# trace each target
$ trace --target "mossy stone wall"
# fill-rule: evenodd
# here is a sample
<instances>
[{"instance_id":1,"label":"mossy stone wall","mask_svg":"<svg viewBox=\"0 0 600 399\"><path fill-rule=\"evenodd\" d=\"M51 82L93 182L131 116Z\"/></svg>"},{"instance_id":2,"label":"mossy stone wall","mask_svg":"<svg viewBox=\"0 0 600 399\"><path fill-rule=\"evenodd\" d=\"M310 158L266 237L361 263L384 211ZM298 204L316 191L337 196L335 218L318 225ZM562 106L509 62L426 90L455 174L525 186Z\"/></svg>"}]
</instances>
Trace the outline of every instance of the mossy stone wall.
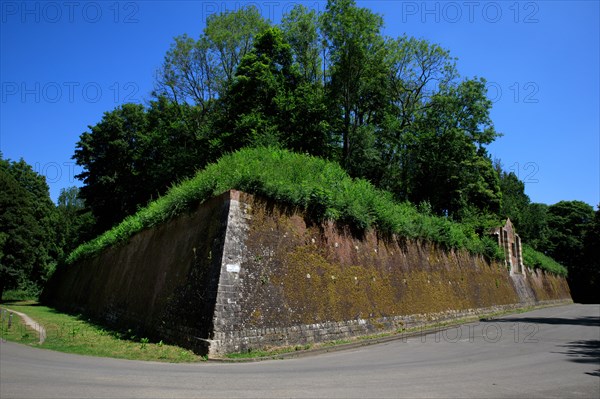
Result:
<instances>
[{"instance_id":1,"label":"mossy stone wall","mask_svg":"<svg viewBox=\"0 0 600 399\"><path fill-rule=\"evenodd\" d=\"M311 219L304 211L240 192L230 212L243 215L244 227L237 238L243 247L239 271L228 285L229 303L219 308L216 318L230 322L218 324L212 336L211 353L218 354L347 338L352 336L393 331L418 325L472 315L491 310L501 310L546 301L571 300L565 278L532 271L523 281L531 295L526 298L520 297L514 280L505 266L462 251L445 250L427 242L408 241L398 237L385 237L372 230L364 232L354 231L349 227L331 222L319 223Z\"/></svg>"},{"instance_id":2,"label":"mossy stone wall","mask_svg":"<svg viewBox=\"0 0 600 399\"><path fill-rule=\"evenodd\" d=\"M64 310L76 311L119 328L131 329L145 336L177 343L203 353L208 351L206 339L212 330L212 319L220 274L221 259L229 211L229 192L201 204L194 212L179 217L158 227L140 232L134 236L126 243L106 249L97 257L81 260L58 270L52 278L42 296L43 301Z\"/></svg>"},{"instance_id":3,"label":"mossy stone wall","mask_svg":"<svg viewBox=\"0 0 600 399\"><path fill-rule=\"evenodd\" d=\"M272 347L320 342L368 334L393 331L533 303L571 301L565 278L529 270L519 284L526 286L527 296L523 297L505 266L462 251L445 250L430 243L380 235L375 231L356 231L342 224L315 221L304 211L245 193L230 191L199 206L195 212L136 235L126 244L110 248L97 257L80 261L57 272L45 294L47 301L59 307L77 310L117 325L139 328L150 336L181 344L202 353L220 354Z\"/></svg>"}]
</instances>

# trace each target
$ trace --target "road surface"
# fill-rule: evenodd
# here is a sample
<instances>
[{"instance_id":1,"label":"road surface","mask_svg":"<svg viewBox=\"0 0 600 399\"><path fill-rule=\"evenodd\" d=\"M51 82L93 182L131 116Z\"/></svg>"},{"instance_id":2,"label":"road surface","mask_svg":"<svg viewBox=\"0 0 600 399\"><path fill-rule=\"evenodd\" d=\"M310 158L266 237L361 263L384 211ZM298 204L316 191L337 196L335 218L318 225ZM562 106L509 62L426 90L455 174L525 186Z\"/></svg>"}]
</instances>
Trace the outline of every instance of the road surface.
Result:
<instances>
[{"instance_id":1,"label":"road surface","mask_svg":"<svg viewBox=\"0 0 600 399\"><path fill-rule=\"evenodd\" d=\"M469 324L432 334L343 351L293 359L243 363L168 364L89 357L60 353L4 342L0 346L0 397L4 398L157 397L327 397L331 398L398 397L476 397L600 398L600 305L575 305L542 309L483 322Z\"/></svg>"}]
</instances>

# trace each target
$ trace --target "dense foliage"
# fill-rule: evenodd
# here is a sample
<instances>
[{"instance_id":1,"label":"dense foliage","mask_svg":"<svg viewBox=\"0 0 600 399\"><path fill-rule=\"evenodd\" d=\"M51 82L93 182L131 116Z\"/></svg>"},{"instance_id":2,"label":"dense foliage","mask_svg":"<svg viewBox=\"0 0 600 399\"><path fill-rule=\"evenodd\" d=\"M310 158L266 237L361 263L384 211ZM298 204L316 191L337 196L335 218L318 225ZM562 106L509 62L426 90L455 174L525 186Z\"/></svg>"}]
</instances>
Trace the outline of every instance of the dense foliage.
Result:
<instances>
[{"instance_id":1,"label":"dense foliage","mask_svg":"<svg viewBox=\"0 0 600 399\"><path fill-rule=\"evenodd\" d=\"M448 51L435 44L409 37L389 38L382 36L383 18L368 9L359 7L351 0L330 0L324 12L319 14L300 5L293 7L277 26L263 19L254 7L211 15L197 40L186 35L176 37L157 75L155 98L148 106L126 104L104 115L100 122L82 134L73 158L84 170L80 176L85 184L80 193L97 220L97 231L104 231L166 191L170 183L186 178L223 155L247 147L273 146L337 161L353 177L364 178L379 188L391 192L397 201L428 202L433 213L460 221L465 214L498 212L501 200L499 180L485 147L498 137L490 117L491 101L487 98L485 79L461 78Z\"/></svg>"},{"instance_id":2,"label":"dense foliage","mask_svg":"<svg viewBox=\"0 0 600 399\"><path fill-rule=\"evenodd\" d=\"M548 239L540 249L569 269L569 283L576 301L596 303L600 302L600 268L598 268L598 258L594 256L598 251L599 236L598 231L598 213L600 209L595 212L591 206L581 201L561 201L547 208Z\"/></svg>"},{"instance_id":3,"label":"dense foliage","mask_svg":"<svg viewBox=\"0 0 600 399\"><path fill-rule=\"evenodd\" d=\"M13 299L27 299L36 297L57 264L82 243L92 238L93 219L78 196L78 189L74 187L62 190L56 207L52 202L49 195L49 189L44 178L23 160L15 161L4 159L0 154L0 297L9 290Z\"/></svg>"},{"instance_id":4,"label":"dense foliage","mask_svg":"<svg viewBox=\"0 0 600 399\"><path fill-rule=\"evenodd\" d=\"M563 276L567 276L567 270L564 266L560 264L550 257L545 255L542 253L535 250L531 247L525 244L524 244L522 249L523 259L524 264L531 268L541 268L547 271Z\"/></svg>"},{"instance_id":5,"label":"dense foliage","mask_svg":"<svg viewBox=\"0 0 600 399\"><path fill-rule=\"evenodd\" d=\"M58 260L61 261L73 251L79 245L95 237L93 230L94 220L91 212L87 210L84 202L79 195L80 189L74 186L61 190L55 210L55 222L56 242L58 249Z\"/></svg>"},{"instance_id":6,"label":"dense foliage","mask_svg":"<svg viewBox=\"0 0 600 399\"><path fill-rule=\"evenodd\" d=\"M96 233L107 230L127 216L135 213L140 205L144 205L152 198L164 193L173 182L192 175L198 166L206 156L207 141L202 139L201 133L203 129L197 120L197 110L185 105L180 106L168 101L164 97L150 103L149 108L136 104L126 104L104 115L102 121L81 135L74 157L78 164L85 166L84 170L78 177L84 181L80 194L96 220Z\"/></svg>"},{"instance_id":7,"label":"dense foliage","mask_svg":"<svg viewBox=\"0 0 600 399\"><path fill-rule=\"evenodd\" d=\"M5 289L20 289L36 293L54 268L57 248L55 243L54 220L54 207L49 196L49 190L44 178L37 173L23 159L17 162L3 159L0 152L0 298Z\"/></svg>"}]
</instances>

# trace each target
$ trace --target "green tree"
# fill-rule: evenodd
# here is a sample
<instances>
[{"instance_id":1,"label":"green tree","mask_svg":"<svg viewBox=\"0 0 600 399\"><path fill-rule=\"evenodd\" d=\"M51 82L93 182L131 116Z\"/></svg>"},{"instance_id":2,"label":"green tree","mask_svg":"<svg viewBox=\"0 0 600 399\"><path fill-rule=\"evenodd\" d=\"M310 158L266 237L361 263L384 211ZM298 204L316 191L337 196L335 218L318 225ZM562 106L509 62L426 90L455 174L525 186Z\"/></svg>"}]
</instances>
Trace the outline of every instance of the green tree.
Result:
<instances>
[{"instance_id":1,"label":"green tree","mask_svg":"<svg viewBox=\"0 0 600 399\"><path fill-rule=\"evenodd\" d=\"M213 14L207 18L205 28L197 41L186 34L176 37L165 55L163 63L157 72L155 85L157 97L164 96L178 104L186 103L200 107L203 116L211 111L216 99L225 94L233 80L239 64L244 56L252 49L255 36L269 27L269 22L263 19L256 7L244 7L234 11L230 11L218 14Z\"/></svg>"},{"instance_id":2,"label":"green tree","mask_svg":"<svg viewBox=\"0 0 600 399\"><path fill-rule=\"evenodd\" d=\"M548 247L549 232L548 221L548 205L540 203L530 203L522 213L518 231L523 241L524 242L532 246L536 250L544 252Z\"/></svg>"},{"instance_id":3,"label":"green tree","mask_svg":"<svg viewBox=\"0 0 600 399\"><path fill-rule=\"evenodd\" d=\"M301 152L328 157L335 144L331 138L329 126L327 122L327 109L324 99L324 92L319 83L307 80L299 70L298 63L294 62L291 47L280 29L273 26L257 36L254 49L243 58L237 72L236 77L223 101L226 112L216 139L224 143L221 153L241 148L245 146L278 146Z\"/></svg>"},{"instance_id":4,"label":"green tree","mask_svg":"<svg viewBox=\"0 0 600 399\"><path fill-rule=\"evenodd\" d=\"M499 160L497 160L494 166L500 179L500 186L502 197L499 215L502 219L510 218L517 230L523 242L526 243L538 251L545 251L548 247L548 237L549 233L548 222L548 205L539 203L531 203L530 198L525 193L525 184L512 172L507 172L503 170Z\"/></svg>"},{"instance_id":5,"label":"green tree","mask_svg":"<svg viewBox=\"0 0 600 399\"><path fill-rule=\"evenodd\" d=\"M544 252L568 268L568 279L574 301L585 301L592 271L588 269L584 253L586 238L593 227L594 217L595 217L593 207L581 201L561 201L548 207L548 227L549 231L547 245Z\"/></svg>"},{"instance_id":6,"label":"green tree","mask_svg":"<svg viewBox=\"0 0 600 399\"><path fill-rule=\"evenodd\" d=\"M513 172L507 173L498 166L496 168L500 178L500 186L502 194L502 200L500 210L500 216L503 218L510 218L517 229L520 233L524 227L526 215L530 203L530 199L525 193L525 185Z\"/></svg>"},{"instance_id":7,"label":"green tree","mask_svg":"<svg viewBox=\"0 0 600 399\"><path fill-rule=\"evenodd\" d=\"M599 294L600 290L600 204L594 213L594 217L588 228L584 238L583 256L581 268L582 275L579 298L582 302L589 303L600 303L600 298Z\"/></svg>"},{"instance_id":8,"label":"green tree","mask_svg":"<svg viewBox=\"0 0 600 399\"><path fill-rule=\"evenodd\" d=\"M76 177L83 180L84 184L80 191L80 195L92 212L97 222L96 228L98 233L107 230L126 216L134 213L139 205L144 203L147 199L146 190L139 185L141 171L139 165L140 156L144 133L148 131L148 124L145 110L142 105L134 104L126 104L110 112L105 113L100 123L94 126L89 126L90 132L82 133L73 157L78 165L83 167L83 172Z\"/></svg>"},{"instance_id":9,"label":"green tree","mask_svg":"<svg viewBox=\"0 0 600 399\"><path fill-rule=\"evenodd\" d=\"M134 213L151 199L163 194L175 182L191 175L206 164L209 139L207 135L210 128L210 124L202 124L202 118L197 115L202 112L197 106L185 104L177 104L163 97L159 98L151 103L148 109L138 104L126 104L110 112L105 113L100 122L81 135L73 157L78 165L83 166L83 172L77 177L83 180L84 184L79 194L91 211L96 221L96 234L106 230L125 217Z\"/></svg>"},{"instance_id":10,"label":"green tree","mask_svg":"<svg viewBox=\"0 0 600 399\"><path fill-rule=\"evenodd\" d=\"M30 274L34 261L29 254L29 246L30 226L35 226L35 220L30 211L31 205L26 191L17 182L4 165L4 159L0 172L0 208L0 298L5 289L15 288Z\"/></svg>"},{"instance_id":11,"label":"green tree","mask_svg":"<svg viewBox=\"0 0 600 399\"><path fill-rule=\"evenodd\" d=\"M461 210L471 205L484 212L498 213L501 196L498 176L484 146L492 142L498 135L495 131L489 115L492 103L486 98L485 80L465 80L455 87L451 86L444 92L434 95L429 106L424 113L414 124L414 131L404 137L405 153L400 172L401 181L399 197L404 197L415 203L428 201L437 214L459 217Z\"/></svg>"},{"instance_id":12,"label":"green tree","mask_svg":"<svg viewBox=\"0 0 600 399\"><path fill-rule=\"evenodd\" d=\"M377 185L393 192L401 199L407 198L409 188L401 175L411 170L412 157L410 153L414 148L420 129L417 125L427 110L432 107L434 96L441 95L454 82L458 75L455 64L455 59L451 57L449 52L438 45L410 37L405 36L386 41L386 63L388 70L386 101L380 121L375 146L381 160L377 171L371 178Z\"/></svg>"},{"instance_id":13,"label":"green tree","mask_svg":"<svg viewBox=\"0 0 600 399\"><path fill-rule=\"evenodd\" d=\"M93 238L93 232L94 220L90 211L86 209L85 203L79 195L79 188L75 186L60 190L60 192L57 203L54 222L56 233L57 246L59 247L58 260L63 259L80 244Z\"/></svg>"},{"instance_id":14,"label":"green tree","mask_svg":"<svg viewBox=\"0 0 600 399\"><path fill-rule=\"evenodd\" d=\"M330 110L327 106L323 87L317 82L302 81L289 95L289 100L283 102L286 114L282 114L281 123L285 128L286 135L285 144L287 148L302 153L306 153L328 159L339 159L339 148L336 136L332 134L330 122L331 118Z\"/></svg>"},{"instance_id":15,"label":"green tree","mask_svg":"<svg viewBox=\"0 0 600 399\"><path fill-rule=\"evenodd\" d=\"M362 136L369 133L368 125L375 121L377 110L381 108L387 80L385 58L385 43L380 32L383 26L382 18L368 9L357 7L353 0L328 0L326 11L322 16L321 24L329 54L329 76L326 82L329 103L333 110L334 119L330 123L340 138L342 146L341 162L346 168L351 167L350 161L354 152L364 152L356 143L365 141Z\"/></svg>"},{"instance_id":16,"label":"green tree","mask_svg":"<svg viewBox=\"0 0 600 399\"><path fill-rule=\"evenodd\" d=\"M184 34L174 38L174 42L165 56L163 64L157 73L156 86L158 96L164 96L179 104L186 103L198 105L203 111L207 112L219 93L220 76L216 56L210 49L211 45L204 34L197 41Z\"/></svg>"},{"instance_id":17,"label":"green tree","mask_svg":"<svg viewBox=\"0 0 600 399\"><path fill-rule=\"evenodd\" d=\"M213 117L204 115L204 110L200 107L187 104L177 104L163 97L151 102L146 114L148 129L144 136L144 141L140 143L141 149L140 168L142 172L140 184L146 188L145 192L148 199L162 194L174 183L182 179L194 175L197 170L205 166L207 162L215 161L220 154L214 152L210 142L210 136L213 131Z\"/></svg>"},{"instance_id":18,"label":"green tree","mask_svg":"<svg viewBox=\"0 0 600 399\"><path fill-rule=\"evenodd\" d=\"M593 207L581 201L561 201L548 207L548 213L549 241L546 250L554 259L568 267L579 264L582 256L585 236L592 223L594 216L594 212Z\"/></svg>"},{"instance_id":19,"label":"green tree","mask_svg":"<svg viewBox=\"0 0 600 399\"><path fill-rule=\"evenodd\" d=\"M244 56L252 50L255 37L270 26L269 22L262 17L258 9L253 6L240 8L236 11L230 11L219 14L213 14L208 17L204 34L209 44L211 50L215 51L218 62L220 73L218 84L220 93L226 91L235 78L237 68Z\"/></svg>"},{"instance_id":20,"label":"green tree","mask_svg":"<svg viewBox=\"0 0 600 399\"><path fill-rule=\"evenodd\" d=\"M224 137L225 151L229 151L252 145L265 146L283 144L287 127L281 123L291 96L299 81L298 73L293 67L291 49L289 45L284 39L281 30L277 28L270 28L257 37L254 49L244 56L238 68L236 77L224 101L227 111L227 116L222 131L228 134Z\"/></svg>"},{"instance_id":21,"label":"green tree","mask_svg":"<svg viewBox=\"0 0 600 399\"><path fill-rule=\"evenodd\" d=\"M35 292L39 290L53 269L56 252L55 237L52 223L54 208L49 196L49 191L44 177L35 172L24 160L16 162L0 158L0 220L0 298L5 289L21 288Z\"/></svg>"},{"instance_id":22,"label":"green tree","mask_svg":"<svg viewBox=\"0 0 600 399\"><path fill-rule=\"evenodd\" d=\"M282 17L281 28L284 33L285 40L290 44L295 64L297 65L300 74L306 82L315 83L320 83L322 79L321 45L320 41L318 16L316 11L307 9L305 6L297 4L289 12Z\"/></svg>"}]
</instances>

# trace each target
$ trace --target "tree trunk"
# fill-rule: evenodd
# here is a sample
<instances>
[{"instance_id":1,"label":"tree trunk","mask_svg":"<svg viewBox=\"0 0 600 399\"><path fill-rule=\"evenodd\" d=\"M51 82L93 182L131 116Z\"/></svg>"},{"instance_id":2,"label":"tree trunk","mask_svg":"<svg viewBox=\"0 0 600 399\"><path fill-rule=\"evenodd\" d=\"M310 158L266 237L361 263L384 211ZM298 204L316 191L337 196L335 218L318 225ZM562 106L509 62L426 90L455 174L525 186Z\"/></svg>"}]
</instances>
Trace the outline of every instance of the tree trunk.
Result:
<instances>
[{"instance_id":1,"label":"tree trunk","mask_svg":"<svg viewBox=\"0 0 600 399\"><path fill-rule=\"evenodd\" d=\"M342 163L344 167L348 166L349 159L350 135L350 112L348 108L346 108L344 118L343 144Z\"/></svg>"}]
</instances>

